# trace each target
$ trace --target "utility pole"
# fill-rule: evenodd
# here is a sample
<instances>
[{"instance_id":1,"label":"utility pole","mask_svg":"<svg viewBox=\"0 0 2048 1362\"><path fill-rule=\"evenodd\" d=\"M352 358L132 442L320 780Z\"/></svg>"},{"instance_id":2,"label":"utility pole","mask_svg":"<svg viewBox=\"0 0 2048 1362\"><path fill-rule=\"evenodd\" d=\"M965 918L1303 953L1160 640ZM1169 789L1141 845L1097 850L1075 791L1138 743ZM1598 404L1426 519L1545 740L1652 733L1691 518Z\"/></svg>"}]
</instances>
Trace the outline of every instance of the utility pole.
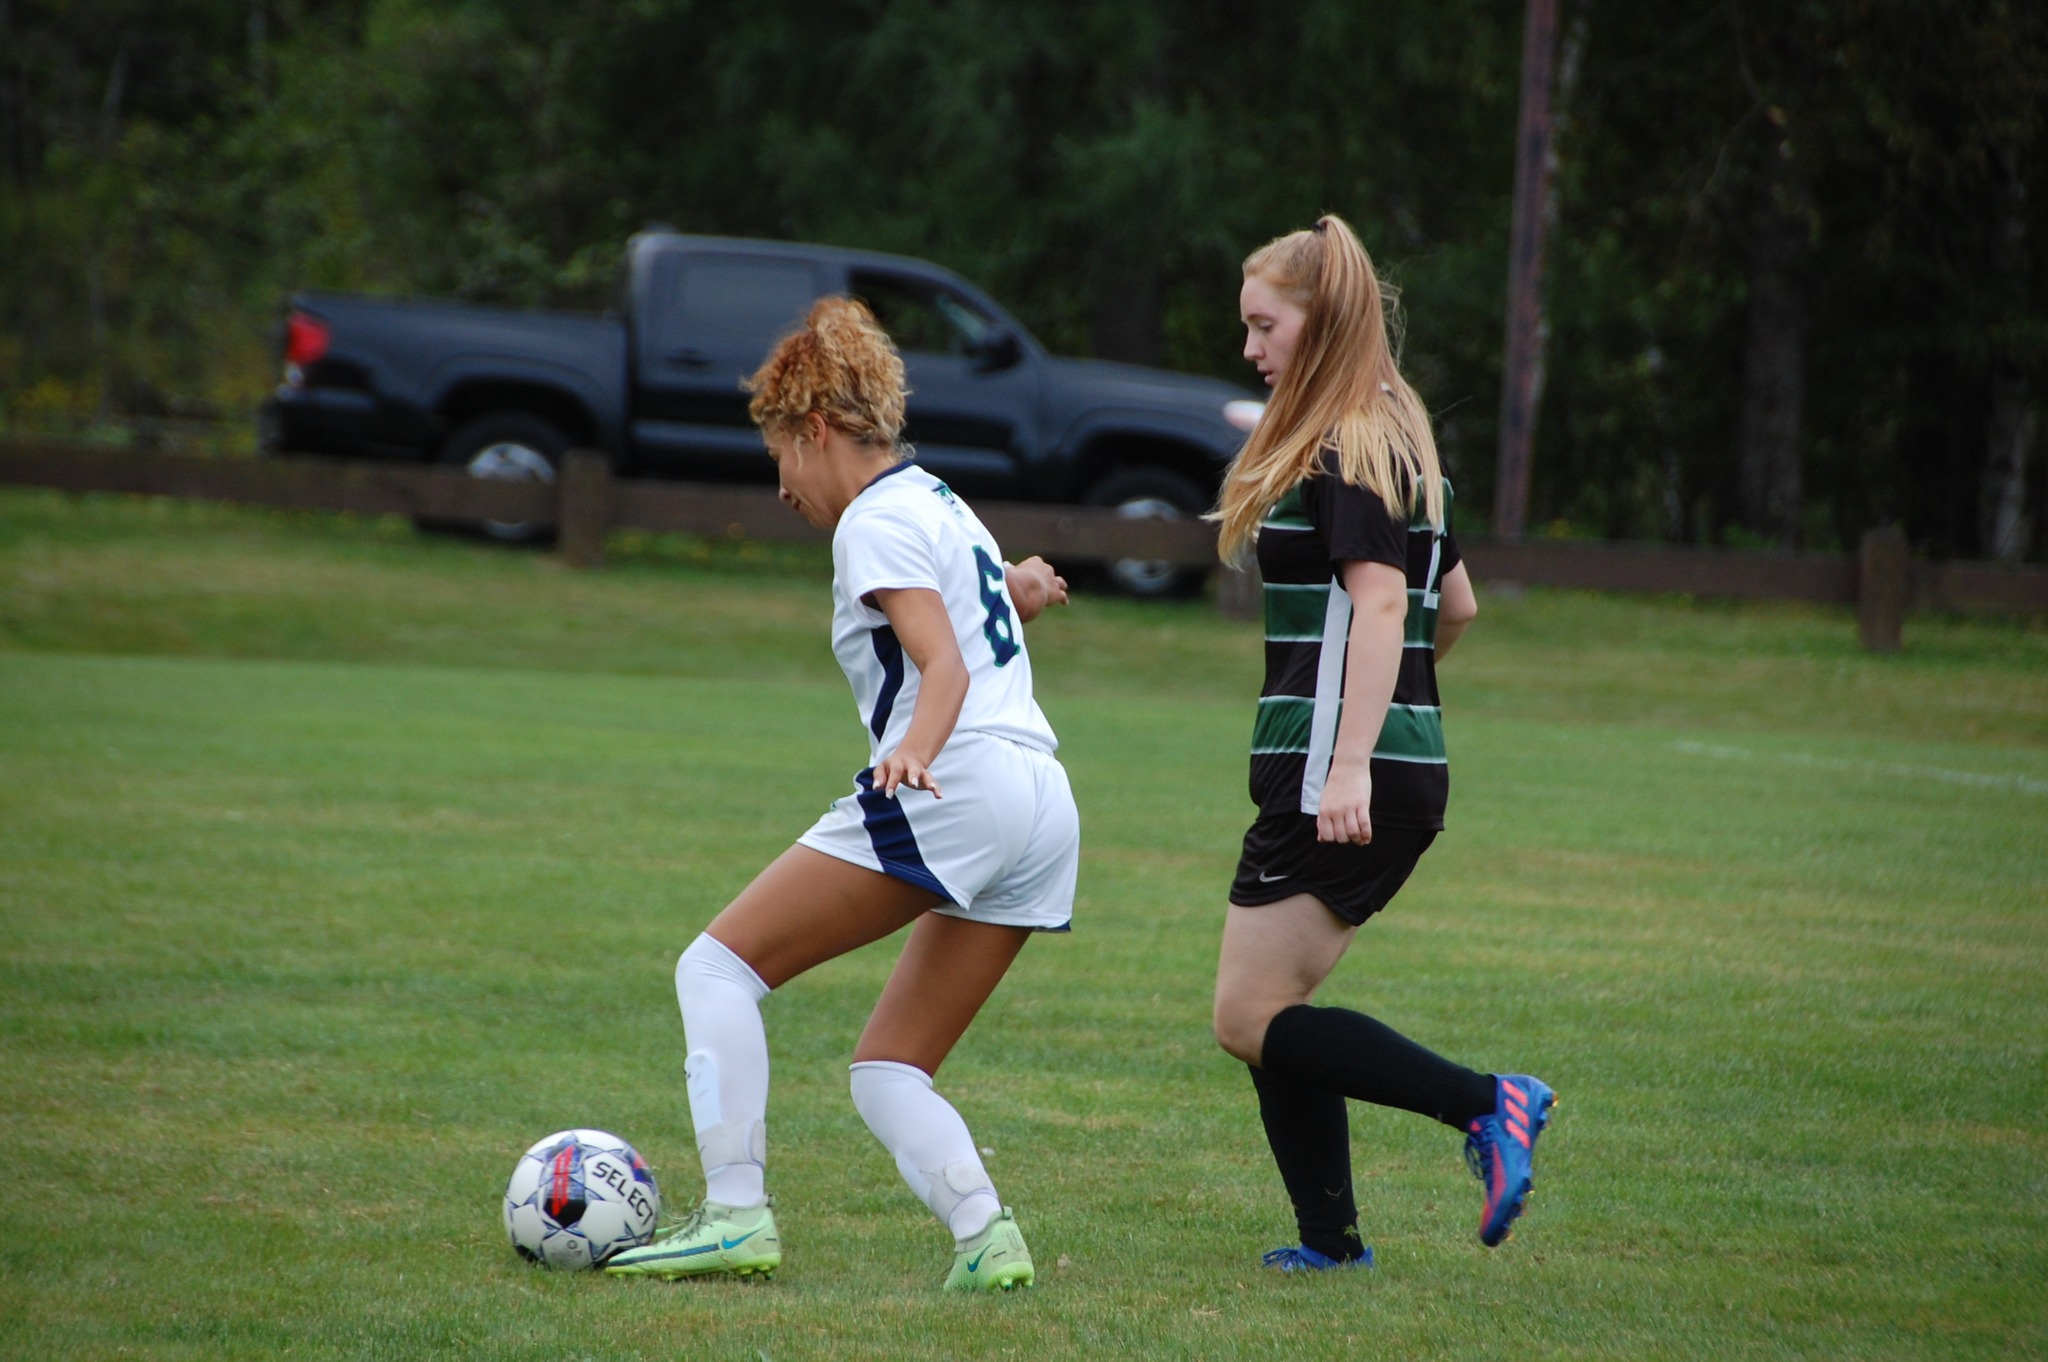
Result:
<instances>
[{"instance_id":1,"label":"utility pole","mask_svg":"<svg viewBox=\"0 0 2048 1362\"><path fill-rule=\"evenodd\" d=\"M1557 34L1557 0L1527 0L1515 172L1512 198L1502 395L1493 524L1496 537L1520 538L1525 528L1530 485L1532 440L1541 385L1542 345L1541 287L1544 249L1545 210L1551 131L1551 95Z\"/></svg>"}]
</instances>

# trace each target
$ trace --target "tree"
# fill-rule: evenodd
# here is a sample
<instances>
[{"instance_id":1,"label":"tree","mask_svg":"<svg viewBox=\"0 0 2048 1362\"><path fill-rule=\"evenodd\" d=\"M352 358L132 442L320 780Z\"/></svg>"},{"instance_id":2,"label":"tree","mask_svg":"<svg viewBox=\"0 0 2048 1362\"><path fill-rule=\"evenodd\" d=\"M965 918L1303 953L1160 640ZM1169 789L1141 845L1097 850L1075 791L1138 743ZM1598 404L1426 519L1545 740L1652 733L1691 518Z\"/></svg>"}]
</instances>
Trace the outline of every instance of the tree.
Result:
<instances>
[{"instance_id":1,"label":"tree","mask_svg":"<svg viewBox=\"0 0 2048 1362\"><path fill-rule=\"evenodd\" d=\"M184 410L245 414L275 376L265 337L288 290L314 285L550 306L608 307L624 238L643 226L818 240L933 257L986 285L1057 351L1151 360L1244 381L1235 316L1238 262L1261 241L1333 210L1351 219L1405 306L1404 366L1432 407L1468 528L1491 499L1520 26L1517 8L1471 0L1305 1L1289 7L1079 0L179 0L0 0L0 420ZM1530 523L1607 536L1844 546L1888 518L1928 552L2040 556L2048 503L2040 443L2048 273L2038 267L2048 11L2013 0L1725 0L1716 6L1564 0L1564 29L1581 43L1577 88L1560 93L1545 376Z\"/></svg>"}]
</instances>

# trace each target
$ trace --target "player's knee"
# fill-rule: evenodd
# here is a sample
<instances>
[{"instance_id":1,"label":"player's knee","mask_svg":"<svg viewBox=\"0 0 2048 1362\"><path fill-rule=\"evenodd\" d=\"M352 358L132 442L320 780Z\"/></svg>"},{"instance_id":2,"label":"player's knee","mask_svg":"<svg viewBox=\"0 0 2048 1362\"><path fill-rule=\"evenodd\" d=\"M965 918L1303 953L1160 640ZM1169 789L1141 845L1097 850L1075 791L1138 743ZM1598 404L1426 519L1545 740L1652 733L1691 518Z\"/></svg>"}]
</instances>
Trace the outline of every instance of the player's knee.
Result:
<instances>
[{"instance_id":1,"label":"player's knee","mask_svg":"<svg viewBox=\"0 0 2048 1362\"><path fill-rule=\"evenodd\" d=\"M1225 1052L1246 1063L1255 1064L1259 1062L1264 1034L1274 1010L1244 1000L1232 999L1218 995L1213 1018L1213 1030L1217 1043Z\"/></svg>"},{"instance_id":2,"label":"player's knee","mask_svg":"<svg viewBox=\"0 0 2048 1362\"><path fill-rule=\"evenodd\" d=\"M724 985L737 987L758 1002L771 990L748 963L729 948L706 933L698 935L681 954L677 962L675 980L679 1000L686 1000L695 993Z\"/></svg>"}]
</instances>

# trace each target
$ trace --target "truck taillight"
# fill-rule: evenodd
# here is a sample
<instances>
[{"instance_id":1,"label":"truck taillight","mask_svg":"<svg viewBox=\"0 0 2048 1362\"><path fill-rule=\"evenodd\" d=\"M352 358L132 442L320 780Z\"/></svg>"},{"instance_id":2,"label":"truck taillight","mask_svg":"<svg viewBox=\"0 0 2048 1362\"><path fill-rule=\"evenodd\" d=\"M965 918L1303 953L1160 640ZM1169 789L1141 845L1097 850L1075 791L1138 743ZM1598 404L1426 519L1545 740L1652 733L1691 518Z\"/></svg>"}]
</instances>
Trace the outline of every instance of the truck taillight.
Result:
<instances>
[{"instance_id":1,"label":"truck taillight","mask_svg":"<svg viewBox=\"0 0 2048 1362\"><path fill-rule=\"evenodd\" d=\"M324 321L307 313L295 311L288 315L286 322L285 349L284 357L288 365L302 367L317 361L326 353L330 342L330 329Z\"/></svg>"}]
</instances>

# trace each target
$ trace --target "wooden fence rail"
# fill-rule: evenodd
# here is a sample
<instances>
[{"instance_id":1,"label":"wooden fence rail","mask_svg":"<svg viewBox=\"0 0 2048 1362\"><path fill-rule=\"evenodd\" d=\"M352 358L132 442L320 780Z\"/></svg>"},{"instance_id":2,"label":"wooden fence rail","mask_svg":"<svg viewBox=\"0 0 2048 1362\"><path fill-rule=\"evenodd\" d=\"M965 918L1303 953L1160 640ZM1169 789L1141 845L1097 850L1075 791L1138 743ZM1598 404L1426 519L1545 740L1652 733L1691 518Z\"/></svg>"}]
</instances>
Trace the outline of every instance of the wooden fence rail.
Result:
<instances>
[{"instance_id":1,"label":"wooden fence rail","mask_svg":"<svg viewBox=\"0 0 2048 1362\"><path fill-rule=\"evenodd\" d=\"M205 499L258 505L413 516L425 520L522 522L556 529L559 550L571 564L601 564L607 532L621 528L764 540L821 540L825 537L779 504L772 488L614 478L603 454L572 450L555 484L477 479L454 467L288 457L257 460L174 456L47 440L0 439L0 484ZM1476 581L1604 590L1857 604L1864 646L1883 651L1899 647L1908 608L1979 609L2011 613L2048 614L2048 571L1974 563L1913 561L1897 529L1874 530L1857 554L1792 554L1670 546L1460 537L1464 556ZM978 502L976 512L1013 557L1039 553L1058 564L1141 557L1190 567L1215 564L1215 530L1204 522L1126 519L1105 508ZM1259 599L1253 574L1224 572L1219 582L1218 605L1230 614L1254 614Z\"/></svg>"}]
</instances>

